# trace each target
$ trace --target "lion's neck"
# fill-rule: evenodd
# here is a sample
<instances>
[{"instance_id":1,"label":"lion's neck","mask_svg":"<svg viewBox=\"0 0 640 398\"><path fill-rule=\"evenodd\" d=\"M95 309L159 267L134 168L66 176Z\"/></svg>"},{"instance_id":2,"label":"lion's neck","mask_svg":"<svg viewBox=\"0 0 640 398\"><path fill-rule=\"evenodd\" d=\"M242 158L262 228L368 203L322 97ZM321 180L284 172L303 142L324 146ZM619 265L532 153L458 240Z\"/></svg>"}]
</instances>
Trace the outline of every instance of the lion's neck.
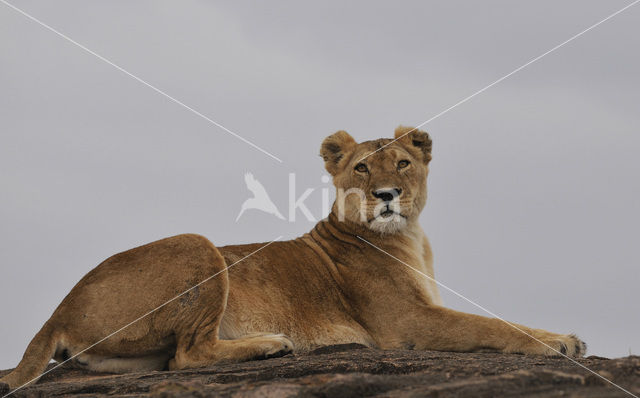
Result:
<instances>
[{"instance_id":1,"label":"lion's neck","mask_svg":"<svg viewBox=\"0 0 640 398\"><path fill-rule=\"evenodd\" d=\"M318 255L324 268L330 272L336 282L340 285L350 286L354 284L375 285L379 288L373 292L365 291L350 297L351 305L358 307L376 301L375 292L386 289L402 289L401 295L409 296L418 294L435 303L440 302L437 286L429 281L425 281L423 274L433 278L431 250L423 231L417 222L411 222L402 230L394 234L384 235L352 223L340 221L333 212L327 219L321 221L307 234L300 238L308 244ZM418 272L413 272L409 268L413 269Z\"/></svg>"},{"instance_id":2,"label":"lion's neck","mask_svg":"<svg viewBox=\"0 0 640 398\"><path fill-rule=\"evenodd\" d=\"M418 222L414 220L408 222L404 229L393 234L382 234L348 220L340 220L335 212L331 212L327 218L321 221L306 235L314 240L333 260L342 262L347 257L351 257L354 250L362 254L370 252L382 255L381 250L395 253L407 251L421 251L425 235Z\"/></svg>"}]
</instances>

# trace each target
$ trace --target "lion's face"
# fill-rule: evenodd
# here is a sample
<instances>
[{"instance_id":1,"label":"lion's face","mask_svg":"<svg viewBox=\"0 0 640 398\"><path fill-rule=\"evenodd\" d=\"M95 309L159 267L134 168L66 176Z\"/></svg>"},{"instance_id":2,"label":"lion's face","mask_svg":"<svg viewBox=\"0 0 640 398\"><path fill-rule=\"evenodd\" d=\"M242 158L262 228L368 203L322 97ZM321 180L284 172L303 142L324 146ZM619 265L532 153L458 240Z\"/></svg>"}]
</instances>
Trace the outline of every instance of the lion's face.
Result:
<instances>
[{"instance_id":1,"label":"lion's face","mask_svg":"<svg viewBox=\"0 0 640 398\"><path fill-rule=\"evenodd\" d=\"M380 233L394 233L403 229L409 221L416 219L426 203L426 179L428 172L428 164L431 159L431 141L427 133L407 127L398 127L395 132L395 137L403 137L392 143L393 139L381 139L358 143L346 132L340 131L326 138L321 146L321 155L325 161L325 167L333 177L333 182L337 190L335 209L340 220L348 220L365 226Z\"/></svg>"}]
</instances>

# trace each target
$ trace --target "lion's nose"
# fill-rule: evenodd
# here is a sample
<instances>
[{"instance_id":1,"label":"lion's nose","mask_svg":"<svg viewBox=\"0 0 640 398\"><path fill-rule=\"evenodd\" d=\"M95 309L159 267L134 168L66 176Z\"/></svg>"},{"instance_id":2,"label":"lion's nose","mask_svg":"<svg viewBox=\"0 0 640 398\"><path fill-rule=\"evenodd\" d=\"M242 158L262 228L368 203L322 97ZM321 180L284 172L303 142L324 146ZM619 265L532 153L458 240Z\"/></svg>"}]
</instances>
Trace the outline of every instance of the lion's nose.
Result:
<instances>
[{"instance_id":1,"label":"lion's nose","mask_svg":"<svg viewBox=\"0 0 640 398\"><path fill-rule=\"evenodd\" d=\"M389 202L391 201L396 197L400 196L401 192L402 194L402 189L398 188L381 188L383 189L378 189L373 191L372 193L374 197L380 199L385 202Z\"/></svg>"}]
</instances>

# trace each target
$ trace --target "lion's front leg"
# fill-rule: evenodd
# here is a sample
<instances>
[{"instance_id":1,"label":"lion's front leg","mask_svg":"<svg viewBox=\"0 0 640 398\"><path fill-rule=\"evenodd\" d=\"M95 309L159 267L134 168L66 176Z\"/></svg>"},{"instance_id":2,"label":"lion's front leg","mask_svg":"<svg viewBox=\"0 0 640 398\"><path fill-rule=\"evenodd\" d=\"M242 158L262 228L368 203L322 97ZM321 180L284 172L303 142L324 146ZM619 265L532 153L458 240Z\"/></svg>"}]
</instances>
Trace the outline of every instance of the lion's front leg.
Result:
<instances>
[{"instance_id":1,"label":"lion's front leg","mask_svg":"<svg viewBox=\"0 0 640 398\"><path fill-rule=\"evenodd\" d=\"M586 344L572 334L558 334L539 329L534 329L512 323L508 323L499 319L464 313L437 306L422 307L408 322L412 324L410 336L406 336L414 345L415 349L468 352L484 349L492 349L507 353L517 353L556 356L562 354L575 357L582 357L586 351Z\"/></svg>"}]
</instances>

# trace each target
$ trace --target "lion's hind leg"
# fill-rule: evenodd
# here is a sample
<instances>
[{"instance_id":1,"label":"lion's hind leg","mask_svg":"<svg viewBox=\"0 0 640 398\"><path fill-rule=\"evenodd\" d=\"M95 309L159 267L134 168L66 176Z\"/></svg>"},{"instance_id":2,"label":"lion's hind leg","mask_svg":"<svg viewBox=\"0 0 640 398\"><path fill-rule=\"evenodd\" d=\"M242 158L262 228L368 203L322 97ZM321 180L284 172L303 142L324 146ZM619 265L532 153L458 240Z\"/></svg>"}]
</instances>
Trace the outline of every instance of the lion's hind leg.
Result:
<instances>
[{"instance_id":1,"label":"lion's hind leg","mask_svg":"<svg viewBox=\"0 0 640 398\"><path fill-rule=\"evenodd\" d=\"M223 340L219 339L209 340L202 340L199 344L191 346L187 349L179 343L175 358L169 362L169 370L205 367L217 364L239 362L257 359L264 359L282 356L287 354L293 351L293 343L285 336L281 334L253 334L244 337L232 340Z\"/></svg>"}]
</instances>

